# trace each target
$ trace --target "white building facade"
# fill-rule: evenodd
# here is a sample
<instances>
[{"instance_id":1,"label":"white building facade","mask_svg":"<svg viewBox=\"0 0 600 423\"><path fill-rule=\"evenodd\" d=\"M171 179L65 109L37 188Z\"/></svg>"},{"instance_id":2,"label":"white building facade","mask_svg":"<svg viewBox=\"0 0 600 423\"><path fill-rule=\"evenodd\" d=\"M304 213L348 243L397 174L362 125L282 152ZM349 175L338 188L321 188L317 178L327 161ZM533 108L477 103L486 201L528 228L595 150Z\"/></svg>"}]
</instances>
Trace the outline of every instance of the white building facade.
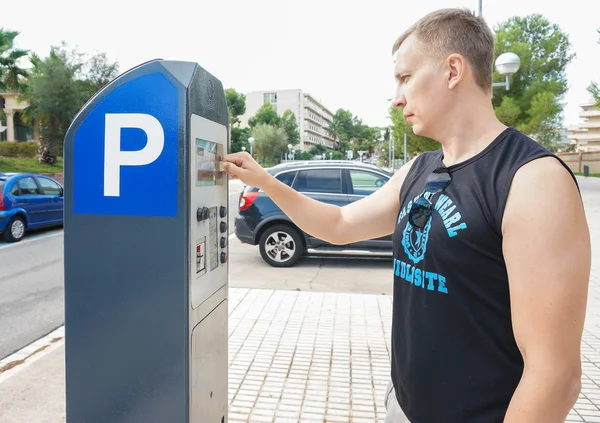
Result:
<instances>
[{"instance_id":1,"label":"white building facade","mask_svg":"<svg viewBox=\"0 0 600 423\"><path fill-rule=\"evenodd\" d=\"M588 102L580 105L581 109L582 109L579 114L581 121L577 126L569 128L569 133L568 138L576 143L577 146L576 151L581 152L596 152L600 151L600 109L595 106L593 101Z\"/></svg>"},{"instance_id":2,"label":"white building facade","mask_svg":"<svg viewBox=\"0 0 600 423\"><path fill-rule=\"evenodd\" d=\"M246 113L239 117L241 127L247 127L249 119L266 103L270 103L280 116L289 109L293 112L297 120L300 137L300 151L308 151L316 145L322 145L329 149L333 149L335 145L333 137L328 129L333 119L333 113L311 95L299 89L290 89L286 90L256 91L246 94Z\"/></svg>"}]
</instances>

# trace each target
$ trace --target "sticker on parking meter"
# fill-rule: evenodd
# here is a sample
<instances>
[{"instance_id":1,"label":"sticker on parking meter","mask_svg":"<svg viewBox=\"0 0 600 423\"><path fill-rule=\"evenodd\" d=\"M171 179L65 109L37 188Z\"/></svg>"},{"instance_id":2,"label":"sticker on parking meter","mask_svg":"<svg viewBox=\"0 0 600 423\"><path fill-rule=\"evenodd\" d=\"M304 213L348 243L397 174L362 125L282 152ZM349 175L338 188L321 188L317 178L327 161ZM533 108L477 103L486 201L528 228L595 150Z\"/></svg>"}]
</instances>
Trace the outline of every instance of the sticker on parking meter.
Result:
<instances>
[{"instance_id":1,"label":"sticker on parking meter","mask_svg":"<svg viewBox=\"0 0 600 423\"><path fill-rule=\"evenodd\" d=\"M93 214L155 216L177 216L178 126L178 90L162 73L151 73L131 80L118 87L101 100L84 119L74 138L73 175L73 212L77 214Z\"/></svg>"}]
</instances>

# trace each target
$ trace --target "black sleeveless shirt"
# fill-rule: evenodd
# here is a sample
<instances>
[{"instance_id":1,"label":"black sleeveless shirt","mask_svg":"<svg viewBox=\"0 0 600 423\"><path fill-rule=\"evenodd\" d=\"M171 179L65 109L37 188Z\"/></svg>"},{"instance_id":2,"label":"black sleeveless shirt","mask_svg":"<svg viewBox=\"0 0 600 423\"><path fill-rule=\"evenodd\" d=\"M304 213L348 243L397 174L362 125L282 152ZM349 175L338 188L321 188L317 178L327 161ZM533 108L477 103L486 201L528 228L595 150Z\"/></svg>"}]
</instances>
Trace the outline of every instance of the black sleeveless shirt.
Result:
<instances>
[{"instance_id":1,"label":"black sleeveless shirt","mask_svg":"<svg viewBox=\"0 0 600 423\"><path fill-rule=\"evenodd\" d=\"M392 379L401 408L412 423L501 423L523 372L523 360L512 332L508 277L502 250L502 218L513 176L520 167L534 159L554 155L538 143L509 126L482 152L472 158L447 168L453 180L443 193L435 194L430 200L433 205L432 218L422 231L413 228L407 220L411 205L422 192L428 175L436 168L444 167L442 150L424 153L415 160L403 184L400 195L400 210L393 238L394 252L394 292L392 334Z\"/></svg>"}]
</instances>

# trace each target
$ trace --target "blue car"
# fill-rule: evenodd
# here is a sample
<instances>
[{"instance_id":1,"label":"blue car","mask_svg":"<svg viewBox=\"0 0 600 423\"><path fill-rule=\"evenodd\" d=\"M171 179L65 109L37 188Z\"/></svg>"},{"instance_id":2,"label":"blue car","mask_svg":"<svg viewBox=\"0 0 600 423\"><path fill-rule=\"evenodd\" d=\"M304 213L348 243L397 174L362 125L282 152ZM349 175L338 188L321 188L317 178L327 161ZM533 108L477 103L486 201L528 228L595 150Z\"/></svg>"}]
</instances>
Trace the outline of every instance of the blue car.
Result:
<instances>
[{"instance_id":1,"label":"blue car","mask_svg":"<svg viewBox=\"0 0 600 423\"><path fill-rule=\"evenodd\" d=\"M7 242L17 242L22 239L27 231L31 230L63 225L63 186L53 179L44 175L25 173L0 173L0 232Z\"/></svg>"}]
</instances>

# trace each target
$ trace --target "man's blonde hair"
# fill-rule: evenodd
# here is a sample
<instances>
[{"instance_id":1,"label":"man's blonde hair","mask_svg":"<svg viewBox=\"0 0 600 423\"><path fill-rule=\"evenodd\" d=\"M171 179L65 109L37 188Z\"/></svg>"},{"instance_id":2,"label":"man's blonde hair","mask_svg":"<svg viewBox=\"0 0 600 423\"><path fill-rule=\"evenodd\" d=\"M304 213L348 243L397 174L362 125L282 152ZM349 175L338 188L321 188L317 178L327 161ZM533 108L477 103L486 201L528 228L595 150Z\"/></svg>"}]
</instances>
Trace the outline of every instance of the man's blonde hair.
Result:
<instances>
[{"instance_id":1,"label":"man's blonde hair","mask_svg":"<svg viewBox=\"0 0 600 423\"><path fill-rule=\"evenodd\" d=\"M492 33L483 18L477 16L467 9L454 8L439 10L429 13L414 24L399 37L393 45L392 54L396 52L409 35L414 34L419 44L427 54L432 54L436 59L443 60L449 55L455 53L459 54L466 58L473 68L474 77L477 84L487 92L491 90L493 72L494 52L494 38Z\"/></svg>"}]
</instances>

